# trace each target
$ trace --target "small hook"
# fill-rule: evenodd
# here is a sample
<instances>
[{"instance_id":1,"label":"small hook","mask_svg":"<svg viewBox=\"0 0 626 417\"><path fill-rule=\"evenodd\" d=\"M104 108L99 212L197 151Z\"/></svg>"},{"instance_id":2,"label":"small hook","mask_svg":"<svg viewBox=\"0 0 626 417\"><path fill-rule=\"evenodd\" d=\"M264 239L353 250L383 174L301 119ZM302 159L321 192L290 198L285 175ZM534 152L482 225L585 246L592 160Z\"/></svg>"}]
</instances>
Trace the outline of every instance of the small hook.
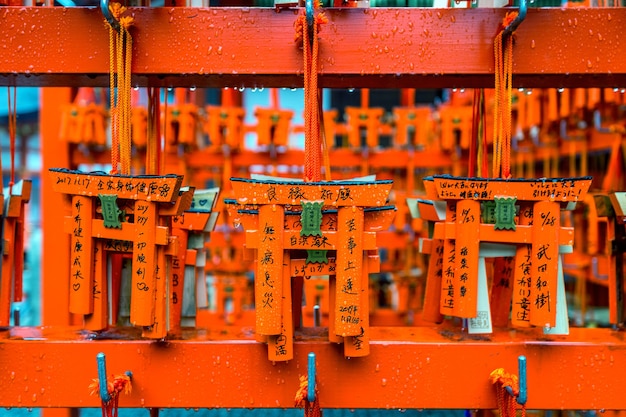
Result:
<instances>
[{"instance_id":1,"label":"small hook","mask_svg":"<svg viewBox=\"0 0 626 417\"><path fill-rule=\"evenodd\" d=\"M316 383L316 357L315 353L311 352L308 355L308 383L307 400L310 402L314 402L316 397L315 393Z\"/></svg>"},{"instance_id":2,"label":"small hook","mask_svg":"<svg viewBox=\"0 0 626 417\"><path fill-rule=\"evenodd\" d=\"M97 361L98 373L99 387L100 397L103 403L107 403L111 400L111 396L108 392L108 388L106 366L106 358L104 353L101 352L97 354Z\"/></svg>"},{"instance_id":3,"label":"small hook","mask_svg":"<svg viewBox=\"0 0 626 417\"><path fill-rule=\"evenodd\" d=\"M100 0L100 7L103 14L105 18L110 25L116 32L120 32L121 29L119 21L113 16L109 8L109 0Z\"/></svg>"},{"instance_id":4,"label":"small hook","mask_svg":"<svg viewBox=\"0 0 626 417\"><path fill-rule=\"evenodd\" d=\"M518 358L518 363L519 385L519 392L517 400L518 404L525 405L527 401L527 366L526 357L521 354Z\"/></svg>"},{"instance_id":5,"label":"small hook","mask_svg":"<svg viewBox=\"0 0 626 417\"><path fill-rule=\"evenodd\" d=\"M97 354L97 366L98 370L99 390L99 394L102 402L107 403L112 399L108 391L108 387L106 365L106 358L105 353L101 352ZM132 372L128 370L124 374L130 378L132 378Z\"/></svg>"},{"instance_id":6,"label":"small hook","mask_svg":"<svg viewBox=\"0 0 626 417\"><path fill-rule=\"evenodd\" d=\"M517 16L508 26L504 28L503 33L503 37L510 35L514 32L526 17L527 11L527 0L520 0L519 12Z\"/></svg>"},{"instance_id":7,"label":"small hook","mask_svg":"<svg viewBox=\"0 0 626 417\"><path fill-rule=\"evenodd\" d=\"M313 44L314 26L314 21L315 23L314 14L314 5L313 0L305 0L305 9L307 28L310 43Z\"/></svg>"},{"instance_id":8,"label":"small hook","mask_svg":"<svg viewBox=\"0 0 626 417\"><path fill-rule=\"evenodd\" d=\"M527 401L527 366L526 357L522 355L518 356L518 373L519 391L516 397L516 402L521 405L525 405ZM511 387L509 386L504 387L510 395L515 396Z\"/></svg>"}]
</instances>

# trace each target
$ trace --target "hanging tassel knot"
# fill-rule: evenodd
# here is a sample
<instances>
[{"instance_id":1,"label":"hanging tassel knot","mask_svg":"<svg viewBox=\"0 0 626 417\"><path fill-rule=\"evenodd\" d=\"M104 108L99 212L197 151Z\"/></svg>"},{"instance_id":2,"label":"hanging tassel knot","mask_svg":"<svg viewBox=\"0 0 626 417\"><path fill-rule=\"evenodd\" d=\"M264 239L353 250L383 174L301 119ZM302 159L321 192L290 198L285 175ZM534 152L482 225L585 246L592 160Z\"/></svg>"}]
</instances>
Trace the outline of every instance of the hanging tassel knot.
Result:
<instances>
[{"instance_id":1,"label":"hanging tassel knot","mask_svg":"<svg viewBox=\"0 0 626 417\"><path fill-rule=\"evenodd\" d=\"M491 372L490 377L491 383L497 386L497 402L501 417L516 417L517 400L516 400L519 395L519 381L516 375L506 373L503 368L499 368ZM526 416L525 404L521 406L522 417Z\"/></svg>"},{"instance_id":2,"label":"hanging tassel knot","mask_svg":"<svg viewBox=\"0 0 626 417\"><path fill-rule=\"evenodd\" d=\"M304 412L305 417L321 417L321 411L318 398L319 397L317 388L316 386L315 393L315 399L312 403L308 399L308 377L304 375L300 377L300 385L295 397L295 406L299 408L304 408L305 414Z\"/></svg>"}]
</instances>

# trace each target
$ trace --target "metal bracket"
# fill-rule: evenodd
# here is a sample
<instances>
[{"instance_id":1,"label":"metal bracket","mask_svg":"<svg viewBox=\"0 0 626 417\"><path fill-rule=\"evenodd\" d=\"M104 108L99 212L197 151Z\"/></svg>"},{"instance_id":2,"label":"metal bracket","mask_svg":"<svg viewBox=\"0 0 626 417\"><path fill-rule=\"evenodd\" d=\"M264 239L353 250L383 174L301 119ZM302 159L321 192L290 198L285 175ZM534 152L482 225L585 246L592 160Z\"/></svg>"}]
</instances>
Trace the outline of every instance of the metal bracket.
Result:
<instances>
[{"instance_id":1,"label":"metal bracket","mask_svg":"<svg viewBox=\"0 0 626 417\"><path fill-rule=\"evenodd\" d=\"M309 42L313 45L314 27L315 20L314 15L314 5L313 0L305 0L305 13L306 17L307 29L309 37Z\"/></svg>"},{"instance_id":2,"label":"metal bracket","mask_svg":"<svg viewBox=\"0 0 626 417\"><path fill-rule=\"evenodd\" d=\"M511 35L518 27L526 17L527 11L527 0L520 0L519 12L517 17L506 27L503 30L503 37Z\"/></svg>"},{"instance_id":3,"label":"metal bracket","mask_svg":"<svg viewBox=\"0 0 626 417\"><path fill-rule=\"evenodd\" d=\"M121 28L119 21L112 15L110 10L109 7L109 0L100 0L100 7L104 17L109 24L116 32L120 32Z\"/></svg>"},{"instance_id":4,"label":"metal bracket","mask_svg":"<svg viewBox=\"0 0 626 417\"><path fill-rule=\"evenodd\" d=\"M96 355L98 372L99 390L99 394L102 402L107 403L111 400L111 396L108 392L108 387L106 365L106 358L105 353L101 352ZM132 378L132 371L126 371L125 374L130 378Z\"/></svg>"},{"instance_id":5,"label":"metal bracket","mask_svg":"<svg viewBox=\"0 0 626 417\"><path fill-rule=\"evenodd\" d=\"M308 383L307 400L310 402L314 402L316 397L315 393L316 383L316 357L315 353L311 352L308 355Z\"/></svg>"},{"instance_id":6,"label":"metal bracket","mask_svg":"<svg viewBox=\"0 0 626 417\"><path fill-rule=\"evenodd\" d=\"M521 405L525 405L527 401L527 368L526 357L521 354L518 358L518 372L519 390L518 394L516 398L517 403ZM515 396L510 386L504 387L510 395Z\"/></svg>"}]
</instances>

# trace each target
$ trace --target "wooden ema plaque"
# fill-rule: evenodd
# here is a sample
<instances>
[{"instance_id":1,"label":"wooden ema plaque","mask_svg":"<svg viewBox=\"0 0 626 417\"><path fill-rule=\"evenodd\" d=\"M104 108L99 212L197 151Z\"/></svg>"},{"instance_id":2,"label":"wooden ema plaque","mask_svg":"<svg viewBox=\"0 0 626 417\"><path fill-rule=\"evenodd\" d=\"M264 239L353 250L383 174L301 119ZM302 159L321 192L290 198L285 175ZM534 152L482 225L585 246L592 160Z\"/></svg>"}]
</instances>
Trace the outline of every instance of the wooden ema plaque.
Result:
<instances>
[{"instance_id":1,"label":"wooden ema plaque","mask_svg":"<svg viewBox=\"0 0 626 417\"><path fill-rule=\"evenodd\" d=\"M378 271L380 266L376 243L376 231L387 229L393 220L395 210L394 206L385 206L392 185L391 181L361 181L307 183L299 181L286 181L265 178L252 180L233 178L231 182L237 199L225 202L236 208L235 219L246 229L246 247L255 251L256 267L255 286L257 339L268 343L268 356L270 360L283 361L293 358L293 333L292 310L300 309L302 295L291 291L297 280L314 276L329 275L329 340L344 343L344 354L349 357L364 356L369 353L369 273Z\"/></svg>"},{"instance_id":2,"label":"wooden ema plaque","mask_svg":"<svg viewBox=\"0 0 626 417\"><path fill-rule=\"evenodd\" d=\"M591 183L591 177L546 179L491 179L456 177L444 175L425 178L427 197L435 201L422 200L414 205L423 211L426 219L434 222L434 231L425 248L432 254L430 264L435 267L428 277L427 288L435 289L428 291L424 306L432 306L436 290L440 289L439 314L430 307L428 317L435 321L441 320L440 314L470 319L470 326L488 317L476 309L482 303L489 306L488 300L479 300L479 273L485 274L484 269L479 267L486 257L503 258L496 261L492 291L512 299L511 322L515 327L541 326L548 332L557 325L557 311L566 314L565 306L557 306L557 293L562 290L561 254L570 250L573 243L573 228L560 225L560 210L572 209L572 204L583 199ZM509 310L508 305L491 308L499 325ZM439 215L434 208L438 202L446 202L445 216ZM490 323L485 328L492 328Z\"/></svg>"},{"instance_id":3,"label":"wooden ema plaque","mask_svg":"<svg viewBox=\"0 0 626 417\"><path fill-rule=\"evenodd\" d=\"M50 169L54 190L68 196L71 201L71 215L64 218L66 232L71 235L70 263L71 267L69 312L84 316L86 329L101 330L107 328L110 320L107 316L107 288L105 266L108 253L126 253L132 255L131 297L130 318L131 324L142 327L144 337L159 339L167 335L167 310L168 290L166 273L170 260L168 255L176 253L177 247L169 226L172 216L180 215L190 207L193 189L181 191L182 176L173 175L159 176L129 176L111 175L100 172L86 173L61 169ZM118 276L114 270L111 276Z\"/></svg>"}]
</instances>

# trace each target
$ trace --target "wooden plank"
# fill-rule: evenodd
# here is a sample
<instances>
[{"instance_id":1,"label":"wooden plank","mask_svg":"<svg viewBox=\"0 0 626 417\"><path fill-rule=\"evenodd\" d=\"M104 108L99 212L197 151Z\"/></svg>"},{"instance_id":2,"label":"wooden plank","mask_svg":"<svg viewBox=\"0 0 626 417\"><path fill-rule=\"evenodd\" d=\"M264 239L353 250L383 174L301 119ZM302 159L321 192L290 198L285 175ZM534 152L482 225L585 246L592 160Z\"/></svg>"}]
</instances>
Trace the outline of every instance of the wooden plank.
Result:
<instances>
[{"instance_id":1,"label":"wooden plank","mask_svg":"<svg viewBox=\"0 0 626 417\"><path fill-rule=\"evenodd\" d=\"M155 243L155 239L157 220L157 204L144 201L136 201L134 209L135 217L135 234L132 263L131 305L130 314L130 323L136 326L153 326L154 318L157 265L157 247Z\"/></svg>"},{"instance_id":2,"label":"wooden plank","mask_svg":"<svg viewBox=\"0 0 626 417\"><path fill-rule=\"evenodd\" d=\"M52 178L52 187L54 191L71 195L81 195L95 197L99 194L116 194L119 199L146 200L160 202L173 202L178 196L183 177L176 175L154 176L142 175L134 176L111 175L103 173L88 173L63 169L51 168L48 173Z\"/></svg>"},{"instance_id":3,"label":"wooden plank","mask_svg":"<svg viewBox=\"0 0 626 417\"><path fill-rule=\"evenodd\" d=\"M70 261L71 265L70 278L70 288L69 311L72 313L84 315L93 313L93 297L92 293L93 285L93 243L91 222L94 212L94 207L92 198L84 196L72 196L72 216L73 228L71 236Z\"/></svg>"},{"instance_id":4,"label":"wooden plank","mask_svg":"<svg viewBox=\"0 0 626 417\"><path fill-rule=\"evenodd\" d=\"M108 328L109 320L108 289L107 274L107 257L104 248L104 242L101 240L95 240L94 247L94 274L92 295L94 304L93 313L85 316L85 321L84 325L86 329L94 331L100 331Z\"/></svg>"},{"instance_id":5,"label":"wooden plank","mask_svg":"<svg viewBox=\"0 0 626 417\"><path fill-rule=\"evenodd\" d=\"M284 249L296 249L305 250L309 249L316 250L335 250L343 244L341 232L331 231L323 231L322 236L301 236L299 230L286 230L281 234L283 235ZM246 246L249 248L258 248L264 236L257 230L246 230ZM363 250L373 250L377 248L376 233L372 232L362 232L362 246Z\"/></svg>"},{"instance_id":6,"label":"wooden plank","mask_svg":"<svg viewBox=\"0 0 626 417\"><path fill-rule=\"evenodd\" d=\"M533 231L531 269L532 273L531 300L531 310L530 321L532 325L548 328L556 325L557 297L557 284L559 251L558 238L560 223L560 214L558 202L541 201L534 204L533 209Z\"/></svg>"},{"instance_id":7,"label":"wooden plank","mask_svg":"<svg viewBox=\"0 0 626 417\"><path fill-rule=\"evenodd\" d=\"M474 318L477 314L478 269L479 247L480 242L479 237L480 211L480 202L473 200L460 200L456 205L456 232L455 247L456 251L454 267L455 267L455 298L454 315L458 317L467 318Z\"/></svg>"},{"instance_id":8,"label":"wooden plank","mask_svg":"<svg viewBox=\"0 0 626 417\"><path fill-rule=\"evenodd\" d=\"M507 11L503 8L402 8L337 8L324 11L329 21L320 33L320 87L335 88L357 87L401 88L493 87L493 38ZM135 20L133 35L133 85L217 87L231 86L302 87L302 52L285 33L293 33L294 13L276 13L273 8L226 7L160 8L141 7L129 9ZM516 31L516 43L513 53L513 87L612 87L625 85L626 66L618 53L625 48L620 29L625 26L626 12L618 8L577 8L530 8L523 26ZM3 9L4 26L0 27L1 39L10 39L3 53L14 58L0 63L0 73L9 74L2 83L30 86L109 86L108 32L102 24L102 14L98 8L88 7L55 8L18 7ZM16 31L25 21L36 28L39 40L34 41L32 30ZM194 39L193 43L181 42L172 48L162 48L173 39ZM576 42L562 42L564 27L568 37ZM598 22L607 22L600 33L597 29ZM59 31L59 27L74 28L71 32ZM211 32L211 37L197 35Z\"/></svg>"},{"instance_id":9,"label":"wooden plank","mask_svg":"<svg viewBox=\"0 0 626 417\"><path fill-rule=\"evenodd\" d=\"M279 335L282 331L282 312L283 281L282 277L284 270L283 266L284 246L283 238L284 208L279 205L264 205L259 207L259 223L263 225L261 230L257 232L260 236L257 252L257 259L255 285L256 333L260 335Z\"/></svg>"},{"instance_id":10,"label":"wooden plank","mask_svg":"<svg viewBox=\"0 0 626 417\"><path fill-rule=\"evenodd\" d=\"M564 178L522 179L500 179L494 178L482 179L459 177L453 177L448 175L432 176L439 199L449 200L456 199L492 200L497 196L506 195L513 195L520 201L535 201L546 200L564 202L573 202L582 200L592 181L592 177Z\"/></svg>"},{"instance_id":11,"label":"wooden plank","mask_svg":"<svg viewBox=\"0 0 626 417\"><path fill-rule=\"evenodd\" d=\"M267 180L254 180L238 178L231 178L231 184L240 204L264 204L299 205L302 200L312 201L317 200L323 200L325 206L341 207L348 206L365 206L380 207L386 204L393 182L389 180L366 182L360 182L356 181L307 183L299 182L283 182Z\"/></svg>"},{"instance_id":12,"label":"wooden plank","mask_svg":"<svg viewBox=\"0 0 626 417\"><path fill-rule=\"evenodd\" d=\"M367 296L367 287L362 288L363 255L363 245L362 232L364 217L362 208L354 207L341 207L338 212L339 244L336 250L336 262L337 266L335 304L335 334L343 337L350 336L357 336L361 334L362 316L368 312L361 312L361 298Z\"/></svg>"}]
</instances>

